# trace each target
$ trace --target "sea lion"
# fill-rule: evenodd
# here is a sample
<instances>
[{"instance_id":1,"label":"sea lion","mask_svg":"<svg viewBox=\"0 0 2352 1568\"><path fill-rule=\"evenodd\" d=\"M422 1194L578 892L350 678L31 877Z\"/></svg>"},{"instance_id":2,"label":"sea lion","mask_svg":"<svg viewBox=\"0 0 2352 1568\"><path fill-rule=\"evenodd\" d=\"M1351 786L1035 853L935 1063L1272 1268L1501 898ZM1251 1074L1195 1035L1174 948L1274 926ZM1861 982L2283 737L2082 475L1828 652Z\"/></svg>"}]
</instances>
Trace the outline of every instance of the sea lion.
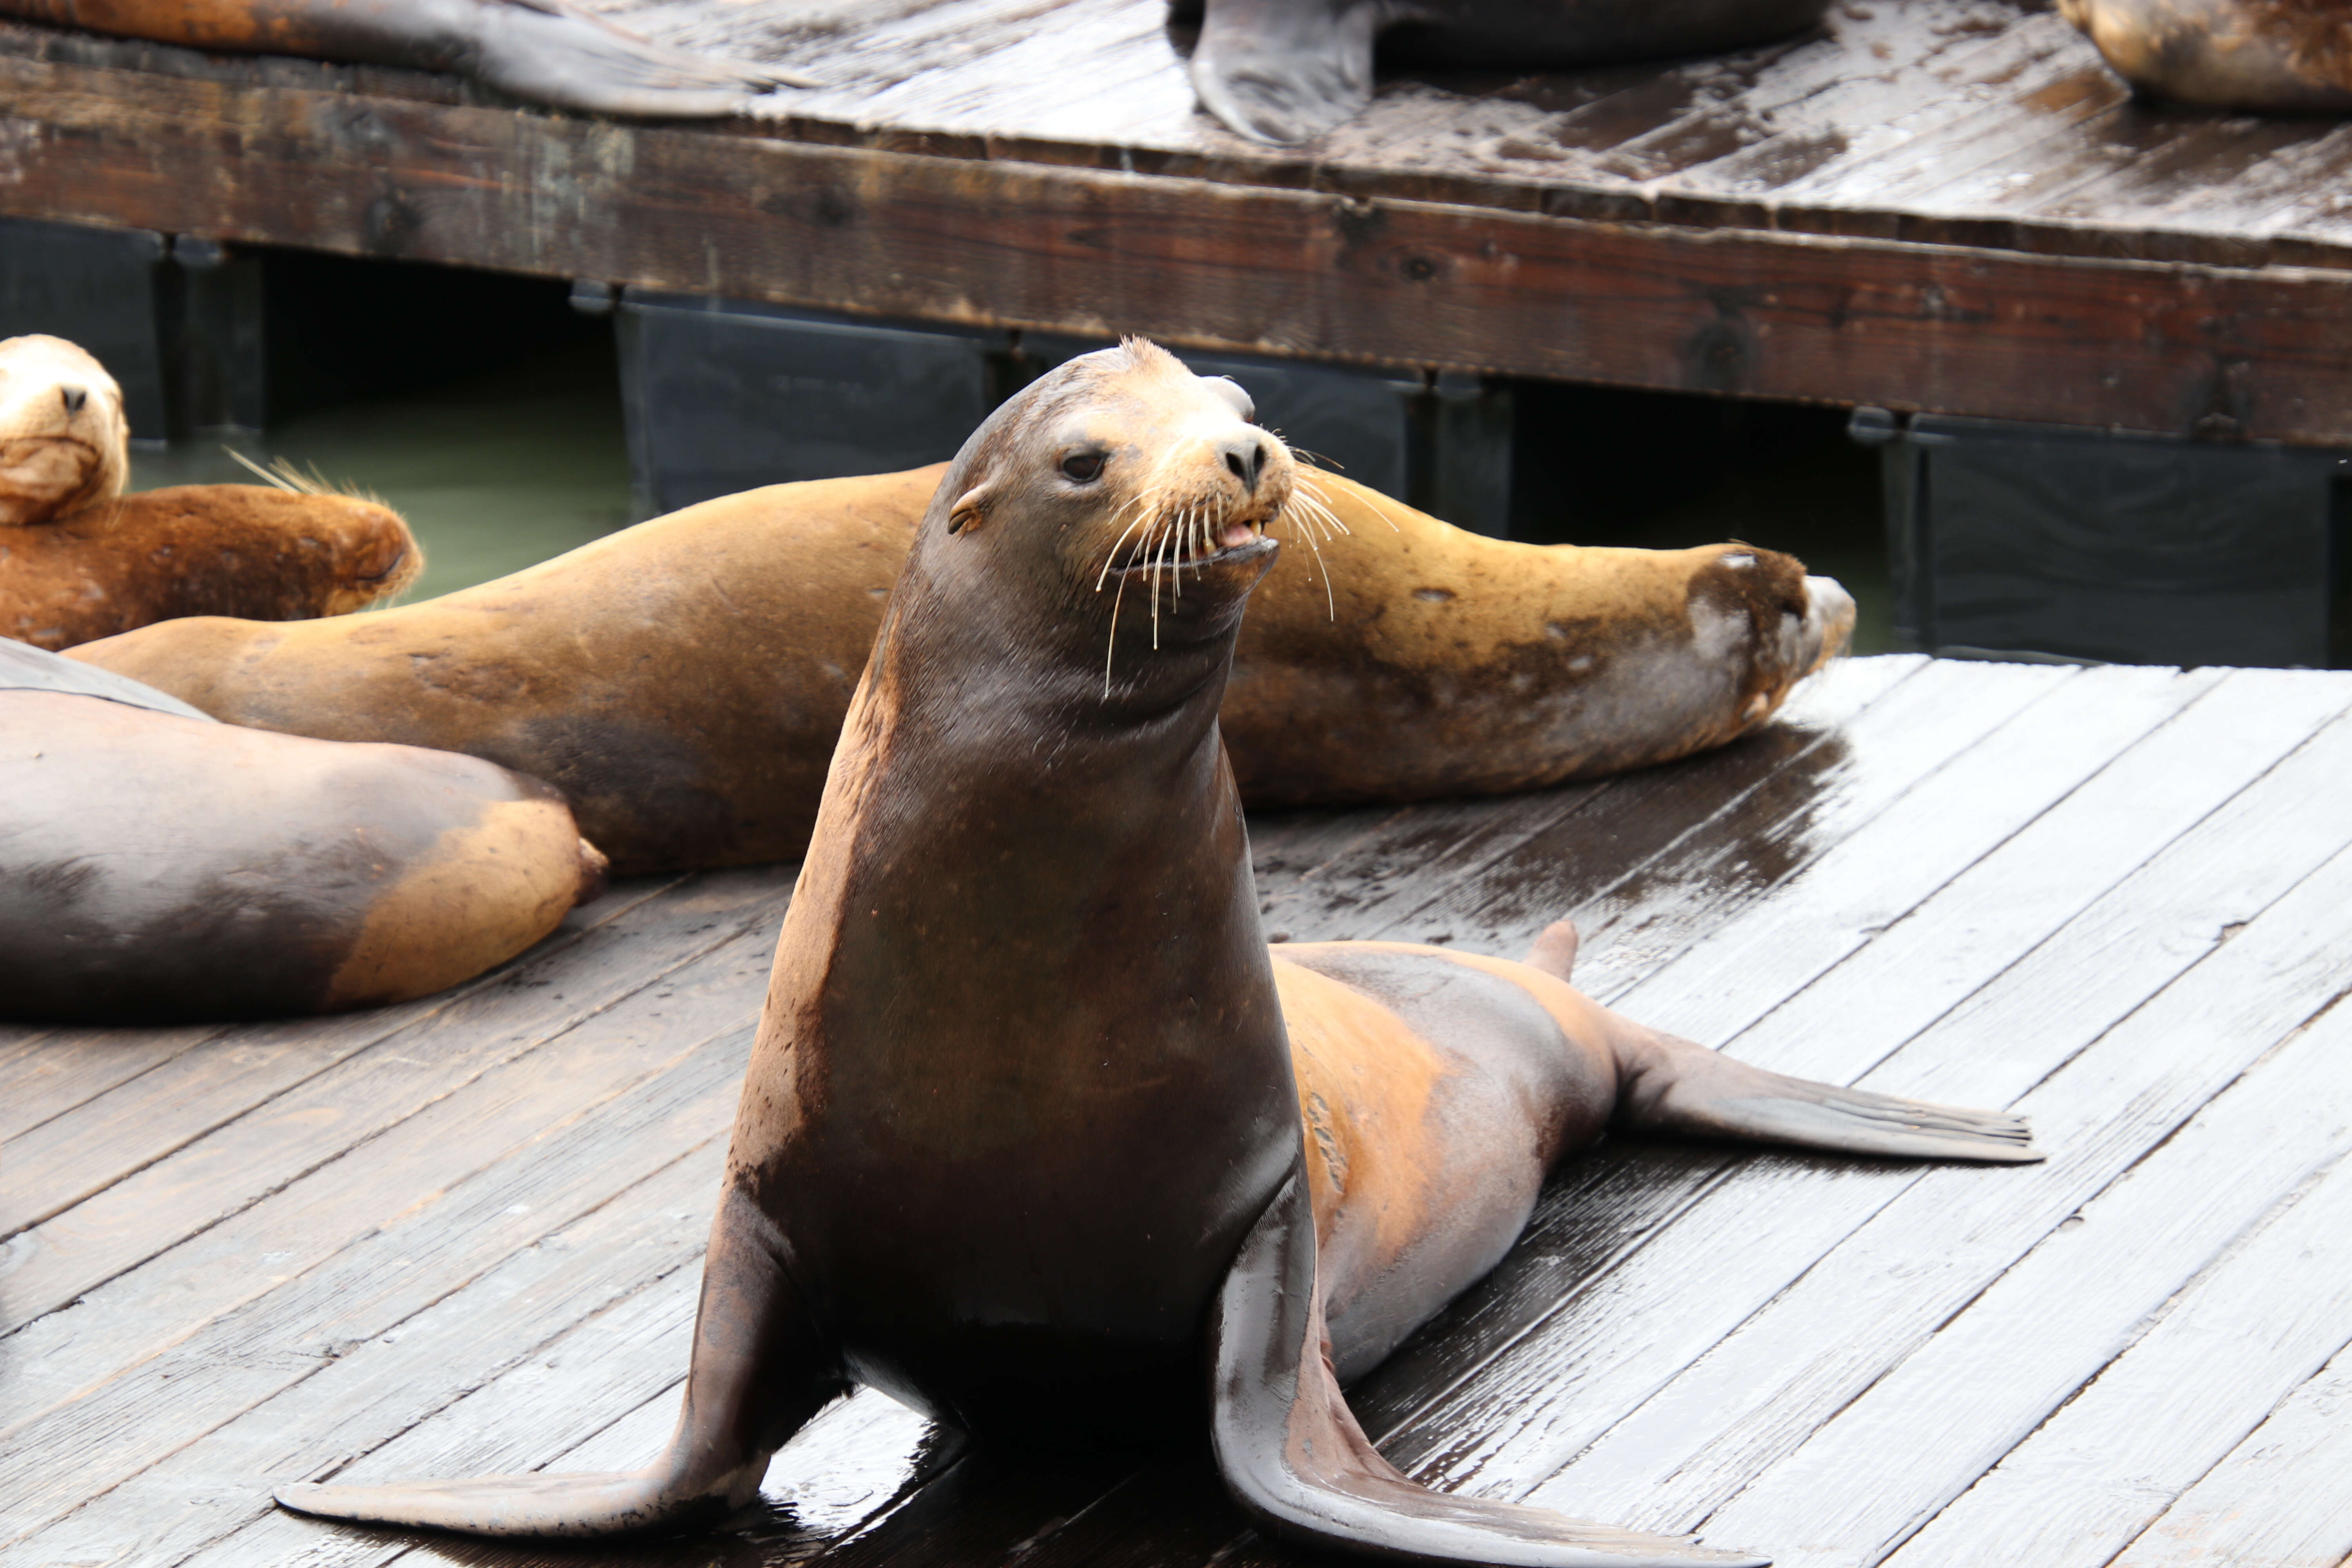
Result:
<instances>
[{"instance_id":1,"label":"sea lion","mask_svg":"<svg viewBox=\"0 0 2352 1568\"><path fill-rule=\"evenodd\" d=\"M56 650L180 616L228 615L274 621L343 615L402 591L423 571L423 552L401 516L379 502L314 489L309 491L243 485L194 485L124 495L35 526L0 527L0 637Z\"/></svg>"},{"instance_id":2,"label":"sea lion","mask_svg":"<svg viewBox=\"0 0 2352 1568\"><path fill-rule=\"evenodd\" d=\"M2185 104L2275 113L2344 113L2352 110L2352 9L2341 0L2058 0L2062 14L2089 36L2113 68L2143 93Z\"/></svg>"},{"instance_id":3,"label":"sea lion","mask_svg":"<svg viewBox=\"0 0 2352 1568\"><path fill-rule=\"evenodd\" d=\"M751 99L774 86L814 86L807 77L764 66L703 56L656 44L564 0L0 0L0 15L57 26L223 52L291 55L347 63L374 63L459 72L520 99L592 112L666 117L715 117L740 112Z\"/></svg>"},{"instance_id":4,"label":"sea lion","mask_svg":"<svg viewBox=\"0 0 2352 1568\"><path fill-rule=\"evenodd\" d=\"M322 1013L405 1000L447 988L524 951L603 886L603 858L579 837L568 810L552 789L475 759L405 747L321 742L223 725L137 683L16 643L0 642L0 1016L14 1020L150 1023Z\"/></svg>"},{"instance_id":5,"label":"sea lion","mask_svg":"<svg viewBox=\"0 0 2352 1568\"><path fill-rule=\"evenodd\" d=\"M68 340L33 333L0 341L0 527L38 524L118 496L127 480L129 432L119 385L94 357Z\"/></svg>"},{"instance_id":6,"label":"sea lion","mask_svg":"<svg viewBox=\"0 0 2352 1568\"><path fill-rule=\"evenodd\" d=\"M622 872L796 858L805 847L834 743L893 582L941 470L780 485L694 506L490 584L362 619L273 626L215 618L181 619L73 650L233 722L333 739L391 741L471 753L555 784ZM1852 599L1787 556L1735 545L1659 552L1511 543L1465 532L1333 475L1307 474L1293 526L1312 547L1275 570L1244 628L1226 714L1228 742L1246 799L1257 804L1401 799L1538 785L1661 761L1730 739L1765 721L1798 679L1842 649L1853 623Z\"/></svg>"},{"instance_id":7,"label":"sea lion","mask_svg":"<svg viewBox=\"0 0 2352 1568\"><path fill-rule=\"evenodd\" d=\"M1546 1165L1609 1122L1873 1152L2017 1162L2036 1158L2021 1122L1783 1079L1618 1018L1565 984L1570 933L1556 927L1527 964L1387 942L1269 949L1261 931L1240 803L1218 734L1217 710L1246 600L1280 548L1264 531L1295 496L1289 454L1244 418L1245 395L1134 341L1064 364L992 414L953 461L893 591L831 768L814 840L782 933L712 1229L683 1414L665 1457L632 1475L509 1477L404 1486L288 1485L278 1500L300 1512L506 1535L590 1534L712 1518L754 1496L771 1453L846 1384L868 1384L975 1435L1065 1443L1165 1437L1208 1412L1216 1465L1243 1509L1276 1535L1408 1560L1604 1565L1760 1562L1525 1507L1426 1492L1379 1458L1338 1386L1493 1265L1525 1223Z\"/></svg>"},{"instance_id":8,"label":"sea lion","mask_svg":"<svg viewBox=\"0 0 2352 1568\"><path fill-rule=\"evenodd\" d=\"M1789 37L1818 25L1828 0L1176 0L1173 20L1201 19L1189 68L1202 108L1244 137L1277 143L1309 142L1361 111L1372 99L1374 52L1407 64L1499 66L1514 69L1570 67L1733 50Z\"/></svg>"}]
</instances>

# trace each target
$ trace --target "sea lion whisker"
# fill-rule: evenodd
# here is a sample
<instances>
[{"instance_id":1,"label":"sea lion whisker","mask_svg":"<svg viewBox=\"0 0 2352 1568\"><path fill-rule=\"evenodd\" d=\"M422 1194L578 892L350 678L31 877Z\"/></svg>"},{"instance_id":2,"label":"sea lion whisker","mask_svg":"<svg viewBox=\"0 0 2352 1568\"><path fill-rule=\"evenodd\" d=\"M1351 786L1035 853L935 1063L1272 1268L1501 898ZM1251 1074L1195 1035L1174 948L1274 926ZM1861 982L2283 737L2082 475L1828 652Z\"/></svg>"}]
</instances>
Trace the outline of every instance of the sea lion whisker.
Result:
<instances>
[{"instance_id":1,"label":"sea lion whisker","mask_svg":"<svg viewBox=\"0 0 2352 1568\"><path fill-rule=\"evenodd\" d=\"M1145 525L1145 520L1139 517L1134 521L1129 523L1118 537L1107 553L1104 563L1095 586L1095 591L1098 593L1118 558L1119 549L1137 528Z\"/></svg>"},{"instance_id":2,"label":"sea lion whisker","mask_svg":"<svg viewBox=\"0 0 2352 1568\"><path fill-rule=\"evenodd\" d=\"M1316 557L1319 572L1325 584L1327 595L1327 612L1331 622L1336 624L1336 600L1328 565L1311 532L1304 535Z\"/></svg>"},{"instance_id":3,"label":"sea lion whisker","mask_svg":"<svg viewBox=\"0 0 2352 1568\"><path fill-rule=\"evenodd\" d=\"M1115 594L1113 612L1107 638L1105 671L1104 699L1108 703L1110 695L1118 615L1128 577L1122 573L1121 580Z\"/></svg>"},{"instance_id":4,"label":"sea lion whisker","mask_svg":"<svg viewBox=\"0 0 2352 1568\"><path fill-rule=\"evenodd\" d=\"M1341 534L1351 534L1351 531L1330 505L1328 495L1308 474L1301 474L1300 480L1309 507ZM1392 531L1396 531L1396 523L1383 513L1384 519L1390 521ZM1365 492L1369 497L1378 494L1366 488Z\"/></svg>"}]
</instances>

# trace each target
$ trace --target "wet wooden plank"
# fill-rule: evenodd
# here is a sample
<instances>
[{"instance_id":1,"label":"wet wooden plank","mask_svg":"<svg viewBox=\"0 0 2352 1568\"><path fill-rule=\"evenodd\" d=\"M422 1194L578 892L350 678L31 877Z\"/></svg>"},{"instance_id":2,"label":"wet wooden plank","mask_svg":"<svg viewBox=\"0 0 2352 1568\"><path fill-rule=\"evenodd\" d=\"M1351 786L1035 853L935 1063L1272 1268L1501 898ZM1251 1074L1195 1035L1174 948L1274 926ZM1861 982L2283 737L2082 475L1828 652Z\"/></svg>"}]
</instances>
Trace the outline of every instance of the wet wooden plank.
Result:
<instances>
[{"instance_id":1,"label":"wet wooden plank","mask_svg":"<svg viewBox=\"0 0 2352 1568\"><path fill-rule=\"evenodd\" d=\"M41 1030L9 1048L0 1048L0 1169L5 1168L10 1142L90 1100L160 1067L225 1032L225 1026L193 1026L143 1030Z\"/></svg>"},{"instance_id":2,"label":"wet wooden plank","mask_svg":"<svg viewBox=\"0 0 2352 1568\"><path fill-rule=\"evenodd\" d=\"M364 1051L407 1048L385 1043L410 1031L474 1027L467 999L495 988L512 994L541 989L622 944L655 962L669 949L642 942L634 912L677 879L647 881L581 911L530 952L480 977L412 1004L282 1024L174 1029L91 1029L55 1037L40 1052L55 1071L28 1100L47 1115L0 1143L0 1237L35 1227ZM538 998L541 1018L583 1016L596 1002L573 987L568 1007L561 992ZM760 884L720 883L719 900L756 898ZM512 1023L527 1028L532 1018L517 1015ZM614 986L625 984L625 973L614 973Z\"/></svg>"},{"instance_id":3,"label":"wet wooden plank","mask_svg":"<svg viewBox=\"0 0 2352 1568\"><path fill-rule=\"evenodd\" d=\"M595 1022L494 1071L233 1216L18 1331L12 1342L14 1402L0 1444L0 1545L60 1517L92 1489L117 1483L297 1380L318 1357L381 1331L523 1247L601 1205L729 1125L774 940L764 928L714 951L682 975L672 998L641 992ZM138 1412L172 1409L169 1430L142 1424Z\"/></svg>"},{"instance_id":4,"label":"wet wooden plank","mask_svg":"<svg viewBox=\"0 0 2352 1568\"><path fill-rule=\"evenodd\" d=\"M2352 1512L2327 1485L2313 1486L2311 1477L2330 1479L2352 1473L2352 1355L2341 1355L2294 1394L2239 1447L2184 1494L2114 1560L2116 1568L2301 1568L2338 1563L2352 1552Z\"/></svg>"},{"instance_id":5,"label":"wet wooden plank","mask_svg":"<svg viewBox=\"0 0 2352 1568\"><path fill-rule=\"evenodd\" d=\"M2032 1563L2038 1568L2102 1568L2257 1426L2352 1340L2352 1164L2339 1159L2326 1173L2294 1194L2192 1285L2082 1391L1888 1559L1894 1568L1968 1568L1991 1562ZM2027 1341L2037 1363L2051 1352L2050 1331L2080 1321L2081 1298L2053 1292L2053 1277L2025 1282L2018 1269L1962 1321L1963 1333L1983 1330L1976 1315L2014 1306L2014 1289L2042 1289ZM2126 1204L2144 1205L2169 1148L2084 1214L2084 1225L2126 1226ZM2115 1290L2113 1277L2084 1281L2085 1261L2105 1271L2116 1249L2111 1240L2101 1258L2064 1226L2042 1249L2074 1251L2063 1277L2080 1281L2085 1298ZM2352 1474L2309 1467L2302 1484L2340 1516L2352 1511ZM2221 1186L2239 1185L2241 1152L2222 1152ZM2262 1086L2241 1085L2206 1115L2214 1118ZM1985 1361L2007 1372L2021 1359L1999 1346ZM2171 1256L2172 1218L2158 1226ZM2281 1069L2276 1062L2256 1069L2267 1080Z\"/></svg>"},{"instance_id":6,"label":"wet wooden plank","mask_svg":"<svg viewBox=\"0 0 2352 1568\"><path fill-rule=\"evenodd\" d=\"M0 118L17 128L5 205L16 213L772 300L832 310L1100 335L1133 330L1198 346L1791 398L1811 398L2178 432L2222 416L2246 434L2314 442L2352 437L2338 371L2352 351L2352 275L2289 268L2224 268L2110 262L1744 230L1597 222L1318 185L1321 164L1222 150L1189 177L1125 173L1133 156L1095 151L1108 168L1003 160L990 138L911 137L918 152L825 145L742 127L689 129L603 122L455 103L43 61L0 53Z\"/></svg>"},{"instance_id":7,"label":"wet wooden plank","mask_svg":"<svg viewBox=\"0 0 2352 1568\"><path fill-rule=\"evenodd\" d=\"M491 1073L530 1071L535 1056L552 1043L606 1028L602 1017L622 1005L625 1016L661 1016L674 987L681 1018L697 1004L695 961L748 933L772 943L791 887L786 872L718 873L584 933L539 963L519 968L445 1006L428 1007L411 1028L372 1038L380 1025L309 1021L255 1031L247 1049L291 1080L257 1095L231 1048L191 1055L190 1075L201 1088L208 1068L240 1091L233 1111L196 1097L205 1129L163 1160L142 1163L94 1191L81 1189L95 1170L110 1175L120 1168L104 1147L16 1167L28 1203L48 1205L51 1215L24 1233L31 1249L0 1289L0 1325L13 1330L233 1215Z\"/></svg>"},{"instance_id":8,"label":"wet wooden plank","mask_svg":"<svg viewBox=\"0 0 2352 1568\"><path fill-rule=\"evenodd\" d=\"M1688 1326L1689 1369L1661 1384L1649 1367L1612 1368L1633 1412L1589 1448L1566 1424L1542 1419L1472 1446L1451 1463L1482 1474L1559 1470L1531 1494L1556 1506L1634 1516L1636 1522L1710 1517L2069 1216L2169 1134L2352 977L2352 945L2312 923L2352 868L2343 853L2315 876L2308 864L2318 845L2352 839L2352 820L2317 781L2343 763L2352 727L2341 721L2098 902L1864 1080L1873 1087L1958 1103L2010 1104L2032 1117L2050 1163L2013 1171L1858 1169L1778 1194L1750 1194L1734 1184L1664 1239L1652 1272L1680 1250L1698 1268L1719 1239L1727 1265L1706 1277L1707 1311L1728 1300L1718 1327ZM1738 1241L1793 1214L1823 1226L1832 1208L1854 1221L1852 1237L1820 1251ZM1646 1289L1622 1304L1658 1312ZM1520 1377L1490 1393L1506 1403Z\"/></svg>"},{"instance_id":9,"label":"wet wooden plank","mask_svg":"<svg viewBox=\"0 0 2352 1568\"><path fill-rule=\"evenodd\" d=\"M1799 1568L1874 1563L1983 1475L2123 1350L2187 1283L2304 1184L2352 1150L2352 1010L2340 1009L2304 1028L2097 1197L2081 1206L1928 1340L1828 1419L1811 1412L1811 1436L1708 1518L1715 1538L1795 1542L1778 1560ZM2303 1272L2326 1267L2326 1257L2294 1257L2299 1293L2322 1294L2328 1287ZM2352 886L2352 863L2319 874L2338 893ZM2194 1400L2172 1410L2177 1421L2204 1423L2210 1413ZM2224 1050L2274 1044L2261 1032L2231 1038ZM2352 1503L2352 1479L2336 1488L2338 1500ZM1937 1238L1960 1246L1966 1232L1945 1231ZM2322 990L2305 1005L2324 1008L2331 994ZM2208 1375L2227 1378L2234 1369L2209 1363Z\"/></svg>"}]
</instances>

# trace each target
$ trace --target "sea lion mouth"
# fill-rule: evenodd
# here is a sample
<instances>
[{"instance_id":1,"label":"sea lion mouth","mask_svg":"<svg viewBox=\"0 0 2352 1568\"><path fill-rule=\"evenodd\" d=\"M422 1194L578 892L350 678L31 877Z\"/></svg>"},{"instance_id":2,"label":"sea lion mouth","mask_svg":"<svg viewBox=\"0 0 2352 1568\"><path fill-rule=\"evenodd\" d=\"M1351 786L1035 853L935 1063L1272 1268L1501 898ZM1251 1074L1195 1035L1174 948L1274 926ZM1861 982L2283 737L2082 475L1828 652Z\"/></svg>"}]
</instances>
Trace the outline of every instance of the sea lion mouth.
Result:
<instances>
[{"instance_id":1,"label":"sea lion mouth","mask_svg":"<svg viewBox=\"0 0 2352 1568\"><path fill-rule=\"evenodd\" d=\"M1211 527L1155 533L1128 548L1110 568L1111 575L1131 580L1138 576L1189 569L1196 574L1213 565L1255 559L1276 547L1259 521L1231 521Z\"/></svg>"}]
</instances>

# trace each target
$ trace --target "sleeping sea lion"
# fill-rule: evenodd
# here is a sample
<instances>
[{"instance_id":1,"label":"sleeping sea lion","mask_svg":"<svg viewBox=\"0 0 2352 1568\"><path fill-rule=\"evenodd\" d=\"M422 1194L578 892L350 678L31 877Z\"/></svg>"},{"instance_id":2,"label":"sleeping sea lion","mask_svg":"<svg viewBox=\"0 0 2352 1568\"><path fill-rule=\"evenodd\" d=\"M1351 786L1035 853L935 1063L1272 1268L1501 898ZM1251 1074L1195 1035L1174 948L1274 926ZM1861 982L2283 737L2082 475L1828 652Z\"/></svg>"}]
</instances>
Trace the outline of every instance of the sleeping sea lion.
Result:
<instances>
[{"instance_id":1,"label":"sleeping sea lion","mask_svg":"<svg viewBox=\"0 0 2352 1568\"><path fill-rule=\"evenodd\" d=\"M1209 1414L1217 1467L1257 1525L1305 1542L1415 1561L1612 1565L1759 1562L1528 1508L1424 1491L1382 1461L1349 1412L1339 1386L1497 1261L1526 1220L1546 1166L1609 1122L1896 1155L2034 1160L2021 1122L1783 1079L1618 1018L1564 983L1570 936L1556 927L1527 964L1386 942L1268 949L1261 931L1240 803L1218 734L1217 710L1246 600L1280 548L1265 531L1297 493L1289 454L1246 419L1246 395L1140 342L1072 360L1002 406L967 443L940 486L894 590L835 757L810 851L783 927L714 1219L682 1415L666 1455L644 1472L376 1486L293 1484L277 1496L300 1512L502 1535L583 1535L713 1518L755 1495L771 1453L845 1384L868 1384L975 1435L1068 1443L1162 1438Z\"/></svg>"},{"instance_id":2,"label":"sleeping sea lion","mask_svg":"<svg viewBox=\"0 0 2352 1568\"><path fill-rule=\"evenodd\" d=\"M241 485L195 485L141 492L105 501L37 526L0 527L0 636L55 650L180 616L228 615L276 621L344 615L404 589L423 569L423 552L400 515L381 503L345 495Z\"/></svg>"},{"instance_id":3,"label":"sleeping sea lion","mask_svg":"<svg viewBox=\"0 0 2352 1568\"><path fill-rule=\"evenodd\" d=\"M229 53L292 55L345 63L372 63L460 72L518 98L571 109L617 114L709 118L740 112L751 99L774 86L813 86L811 79L772 68L698 55L656 44L564 0L0 0L0 15L57 26Z\"/></svg>"},{"instance_id":4,"label":"sleeping sea lion","mask_svg":"<svg viewBox=\"0 0 2352 1568\"><path fill-rule=\"evenodd\" d=\"M690 507L495 582L362 619L278 625L212 618L177 620L73 650L233 722L332 739L388 741L465 752L553 783L570 797L584 831L626 872L795 858L804 850L832 749L893 582L941 470L779 485ZM1731 739L1765 721L1798 679L1842 650L1853 622L1852 599L1787 556L1735 545L1662 552L1528 545L1471 535L1332 475L1305 474L1293 525L1312 547L1274 571L1244 630L1224 719L1244 798L1258 804L1401 799L1528 787L1655 763Z\"/></svg>"},{"instance_id":5,"label":"sleeping sea lion","mask_svg":"<svg viewBox=\"0 0 2352 1568\"><path fill-rule=\"evenodd\" d=\"M137 683L16 643L0 642L0 1018L143 1024L322 1013L404 1000L447 988L522 952L602 888L604 865L552 789L471 758L395 746L319 742L223 725Z\"/></svg>"},{"instance_id":6,"label":"sleeping sea lion","mask_svg":"<svg viewBox=\"0 0 2352 1568\"><path fill-rule=\"evenodd\" d=\"M1772 41L1818 25L1828 0L1176 0L1175 20L1202 16L1190 71L1202 107L1244 136L1277 143L1307 142L1361 111L1371 100L1376 44L1383 57L1417 64L1498 66L1515 69L1560 68L1725 51Z\"/></svg>"},{"instance_id":7,"label":"sleeping sea lion","mask_svg":"<svg viewBox=\"0 0 2352 1568\"><path fill-rule=\"evenodd\" d=\"M96 359L75 343L53 336L32 334L0 341L0 527L37 524L120 495L127 480L129 432L119 385Z\"/></svg>"},{"instance_id":8,"label":"sleeping sea lion","mask_svg":"<svg viewBox=\"0 0 2352 1568\"><path fill-rule=\"evenodd\" d=\"M2140 91L2184 104L2276 113L2344 113L2352 110L2352 8L2342 0L2059 0L2060 12L2089 36L2113 68Z\"/></svg>"}]
</instances>

